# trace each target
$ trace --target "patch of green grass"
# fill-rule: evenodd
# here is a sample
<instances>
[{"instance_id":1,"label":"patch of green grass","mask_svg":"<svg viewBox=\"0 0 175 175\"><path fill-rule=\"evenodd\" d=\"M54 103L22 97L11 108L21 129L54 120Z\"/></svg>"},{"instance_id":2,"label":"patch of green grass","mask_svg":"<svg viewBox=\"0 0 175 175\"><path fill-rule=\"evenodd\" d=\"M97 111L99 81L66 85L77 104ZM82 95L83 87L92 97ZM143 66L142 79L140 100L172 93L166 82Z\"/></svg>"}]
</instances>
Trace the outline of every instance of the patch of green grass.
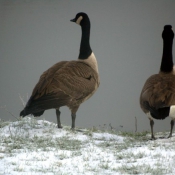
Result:
<instances>
[{"instance_id":1,"label":"patch of green grass","mask_svg":"<svg viewBox=\"0 0 175 175\"><path fill-rule=\"evenodd\" d=\"M65 150L79 150L81 148L82 142L76 139L71 139L68 137L63 137L59 138L56 138L55 140L55 144L56 144L58 145L60 149Z\"/></svg>"},{"instance_id":2,"label":"patch of green grass","mask_svg":"<svg viewBox=\"0 0 175 175\"><path fill-rule=\"evenodd\" d=\"M0 121L0 128L2 128L11 123L10 121L3 121L1 118Z\"/></svg>"},{"instance_id":3,"label":"patch of green grass","mask_svg":"<svg viewBox=\"0 0 175 175\"><path fill-rule=\"evenodd\" d=\"M21 166L17 166L12 170L19 172L23 172L24 170L25 169Z\"/></svg>"},{"instance_id":4,"label":"patch of green grass","mask_svg":"<svg viewBox=\"0 0 175 175\"><path fill-rule=\"evenodd\" d=\"M140 152L136 154L135 154L131 152L126 152L124 153L120 153L116 154L116 158L120 160L123 159L134 159L135 160L143 158L145 155L145 154Z\"/></svg>"},{"instance_id":5,"label":"patch of green grass","mask_svg":"<svg viewBox=\"0 0 175 175\"><path fill-rule=\"evenodd\" d=\"M113 146L115 142L109 141L102 141L99 143L95 145L102 148L105 148Z\"/></svg>"},{"instance_id":6,"label":"patch of green grass","mask_svg":"<svg viewBox=\"0 0 175 175\"><path fill-rule=\"evenodd\" d=\"M136 165L129 165L125 164L121 166L118 168L118 172L119 171L123 174L145 174L160 175L164 175L168 173L171 173L171 170L167 169L167 167L159 166L154 166L154 168L153 168L149 165L148 164Z\"/></svg>"},{"instance_id":7,"label":"patch of green grass","mask_svg":"<svg viewBox=\"0 0 175 175\"><path fill-rule=\"evenodd\" d=\"M125 137L129 137L131 140L131 138L137 140L142 140L143 141L148 140L148 133L150 132L145 131L143 132L119 132L118 134Z\"/></svg>"},{"instance_id":8,"label":"patch of green grass","mask_svg":"<svg viewBox=\"0 0 175 175\"><path fill-rule=\"evenodd\" d=\"M110 169L110 166L108 162L104 162L100 164L99 167L106 170Z\"/></svg>"}]
</instances>

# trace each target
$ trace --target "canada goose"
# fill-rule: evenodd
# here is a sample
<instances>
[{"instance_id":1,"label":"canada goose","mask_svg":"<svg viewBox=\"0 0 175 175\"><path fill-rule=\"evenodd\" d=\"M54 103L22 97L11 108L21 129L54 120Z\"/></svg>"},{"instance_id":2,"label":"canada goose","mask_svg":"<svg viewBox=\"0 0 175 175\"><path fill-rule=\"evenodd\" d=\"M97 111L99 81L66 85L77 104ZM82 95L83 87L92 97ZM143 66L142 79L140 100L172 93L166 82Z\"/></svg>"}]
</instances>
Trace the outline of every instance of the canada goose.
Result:
<instances>
[{"instance_id":1,"label":"canada goose","mask_svg":"<svg viewBox=\"0 0 175 175\"><path fill-rule=\"evenodd\" d=\"M81 39L80 50L78 60L68 61L62 61L57 63L44 72L41 76L38 82L33 90L32 94L23 111L21 111L20 116L24 117L25 116L31 114L35 116L41 116L45 110L52 109L52 108L56 109L57 122L58 128L62 128L60 120L60 112L59 108L63 106L67 106L71 110L72 124L72 129L75 128L75 123L76 113L81 103L90 98L98 88L100 83L99 79L98 66L96 58L94 54L91 49L89 39L90 41L90 21L88 15L82 12L77 14L75 18L69 21L75 22L80 25L82 30L82 35Z\"/></svg>"},{"instance_id":2,"label":"canada goose","mask_svg":"<svg viewBox=\"0 0 175 175\"><path fill-rule=\"evenodd\" d=\"M162 35L163 41L163 52L161 64L159 73L151 76L152 77L149 77L145 83L141 92L140 99L140 106L144 113L146 113L150 121L151 131L151 139L155 139L153 132L153 127L154 123L153 118L156 119L162 119L162 120L169 116L171 117L171 126L170 133L168 137L172 137L172 133L174 124L175 116L175 68L173 64L173 59L172 50L174 34L171 25L165 25L164 28Z\"/></svg>"}]
</instances>

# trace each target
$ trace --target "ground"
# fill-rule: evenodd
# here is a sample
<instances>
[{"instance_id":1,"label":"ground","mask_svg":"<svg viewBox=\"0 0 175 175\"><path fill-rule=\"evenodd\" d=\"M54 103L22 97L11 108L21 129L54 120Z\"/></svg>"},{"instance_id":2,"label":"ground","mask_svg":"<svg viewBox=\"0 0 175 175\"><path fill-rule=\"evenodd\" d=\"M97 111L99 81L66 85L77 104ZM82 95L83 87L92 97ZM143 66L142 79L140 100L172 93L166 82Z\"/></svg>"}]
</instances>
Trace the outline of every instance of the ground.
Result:
<instances>
[{"instance_id":1,"label":"ground","mask_svg":"<svg viewBox=\"0 0 175 175\"><path fill-rule=\"evenodd\" d=\"M63 126L63 129L57 129L56 124L43 120L36 120L31 117L27 117L14 122L6 122L0 121L0 175L79 175L104 175L113 174L117 175L126 174L149 174L166 175L175 174L175 168L174 164L175 160L175 140L174 133L172 138L167 139L168 133L156 133L157 140L150 140L150 133L146 132L139 133L119 132L112 130L99 130L95 128L87 129L77 128L73 131L67 126Z\"/></svg>"}]
</instances>

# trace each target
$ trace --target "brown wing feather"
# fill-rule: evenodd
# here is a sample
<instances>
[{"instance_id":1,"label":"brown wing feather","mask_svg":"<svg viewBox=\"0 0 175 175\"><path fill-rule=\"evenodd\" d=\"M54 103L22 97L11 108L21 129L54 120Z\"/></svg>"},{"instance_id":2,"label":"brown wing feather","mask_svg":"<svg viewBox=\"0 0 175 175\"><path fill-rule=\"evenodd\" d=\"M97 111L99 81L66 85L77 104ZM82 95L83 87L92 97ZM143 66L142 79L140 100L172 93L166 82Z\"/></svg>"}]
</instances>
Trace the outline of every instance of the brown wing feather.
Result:
<instances>
[{"instance_id":1,"label":"brown wing feather","mask_svg":"<svg viewBox=\"0 0 175 175\"><path fill-rule=\"evenodd\" d=\"M68 62L64 61L56 64L42 74L39 81L36 85L33 91L32 95L32 99L36 100L37 99L44 97L42 96L47 96L47 94L54 94L54 95L61 91L62 92L74 99L83 99L95 90L95 87L97 83L98 78L98 74L89 66L85 63L76 61L70 61Z\"/></svg>"},{"instance_id":2,"label":"brown wing feather","mask_svg":"<svg viewBox=\"0 0 175 175\"><path fill-rule=\"evenodd\" d=\"M175 75L165 74L156 74L147 79L141 93L140 98L140 105L144 112L147 112L145 108L144 110L144 102L149 102L149 105L158 109L159 108L164 107L168 107L172 105L175 105Z\"/></svg>"},{"instance_id":3,"label":"brown wing feather","mask_svg":"<svg viewBox=\"0 0 175 175\"><path fill-rule=\"evenodd\" d=\"M38 82L33 90L32 95L33 98L36 99L48 93L47 90L50 85L52 81L52 78L55 73L56 72L64 66L67 62L68 61L62 61L58 63L57 63L44 72L43 73L40 77L39 81Z\"/></svg>"}]
</instances>

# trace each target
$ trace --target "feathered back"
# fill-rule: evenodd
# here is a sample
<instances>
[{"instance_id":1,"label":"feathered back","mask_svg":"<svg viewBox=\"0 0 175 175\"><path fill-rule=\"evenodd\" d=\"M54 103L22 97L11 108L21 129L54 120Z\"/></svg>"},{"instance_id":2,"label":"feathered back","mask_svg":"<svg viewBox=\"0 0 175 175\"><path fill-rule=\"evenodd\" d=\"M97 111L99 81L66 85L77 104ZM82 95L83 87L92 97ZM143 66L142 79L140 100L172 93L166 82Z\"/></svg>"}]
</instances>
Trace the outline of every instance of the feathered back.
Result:
<instances>
[{"instance_id":1,"label":"feathered back","mask_svg":"<svg viewBox=\"0 0 175 175\"><path fill-rule=\"evenodd\" d=\"M141 93L140 98L140 104L142 109L146 114L148 111L148 110L146 106L145 107L144 102L148 102L150 106L151 106L157 109L160 108L164 107L168 107L172 105L175 105L175 75L171 74L154 74L156 75L152 75L149 79L148 77L147 81L146 81Z\"/></svg>"}]
</instances>

